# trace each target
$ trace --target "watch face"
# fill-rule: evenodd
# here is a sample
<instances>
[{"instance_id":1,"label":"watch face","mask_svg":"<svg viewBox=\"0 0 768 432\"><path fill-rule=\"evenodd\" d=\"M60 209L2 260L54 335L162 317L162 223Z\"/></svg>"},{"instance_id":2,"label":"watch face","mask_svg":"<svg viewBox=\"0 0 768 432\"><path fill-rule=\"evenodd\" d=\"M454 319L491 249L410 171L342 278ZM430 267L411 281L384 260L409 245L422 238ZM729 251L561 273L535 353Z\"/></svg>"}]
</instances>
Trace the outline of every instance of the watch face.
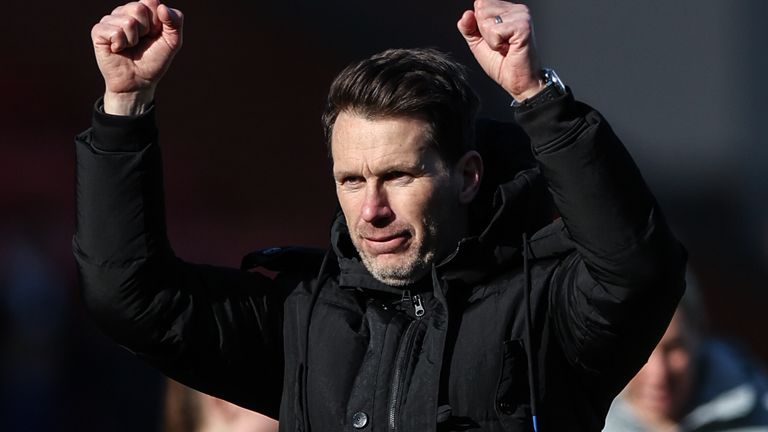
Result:
<instances>
[{"instance_id":1,"label":"watch face","mask_svg":"<svg viewBox=\"0 0 768 432\"><path fill-rule=\"evenodd\" d=\"M562 94L566 92L564 83L562 81L554 70L550 68L544 68L544 78L545 76L547 86L552 86L556 87L558 91Z\"/></svg>"}]
</instances>

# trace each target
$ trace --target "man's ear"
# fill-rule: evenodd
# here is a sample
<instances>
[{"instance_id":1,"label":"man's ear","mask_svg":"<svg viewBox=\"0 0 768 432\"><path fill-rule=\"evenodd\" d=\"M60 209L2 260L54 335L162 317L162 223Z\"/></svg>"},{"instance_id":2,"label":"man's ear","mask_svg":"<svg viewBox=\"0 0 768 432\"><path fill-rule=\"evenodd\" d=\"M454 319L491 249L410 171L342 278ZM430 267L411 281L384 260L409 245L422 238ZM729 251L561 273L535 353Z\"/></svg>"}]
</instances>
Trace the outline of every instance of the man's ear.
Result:
<instances>
[{"instance_id":1,"label":"man's ear","mask_svg":"<svg viewBox=\"0 0 768 432\"><path fill-rule=\"evenodd\" d=\"M482 158L478 152L474 151L469 151L461 157L454 167L454 174L459 181L459 202L462 204L469 204L475 197L480 189L483 173L483 163Z\"/></svg>"}]
</instances>

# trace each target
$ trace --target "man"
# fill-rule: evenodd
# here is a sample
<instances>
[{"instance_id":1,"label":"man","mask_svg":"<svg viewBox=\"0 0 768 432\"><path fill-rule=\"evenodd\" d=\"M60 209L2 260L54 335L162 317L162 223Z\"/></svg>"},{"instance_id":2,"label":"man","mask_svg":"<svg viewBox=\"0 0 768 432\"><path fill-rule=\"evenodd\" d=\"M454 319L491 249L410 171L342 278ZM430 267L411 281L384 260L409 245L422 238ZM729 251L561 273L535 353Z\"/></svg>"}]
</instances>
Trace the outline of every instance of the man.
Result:
<instances>
[{"instance_id":1,"label":"man","mask_svg":"<svg viewBox=\"0 0 768 432\"><path fill-rule=\"evenodd\" d=\"M665 328L683 289L684 251L671 234L629 155L599 114L575 100L552 71L540 69L526 6L495 0L479 0L457 23L479 65L515 100L514 116L531 140L507 140L502 147L494 146L512 129L498 125L474 139L476 99L461 67L434 50L388 50L347 67L332 84L324 117L340 211L331 231L331 247L322 255L299 249L271 249L245 257L243 268L264 267L278 273L274 280L252 272L188 264L174 257L165 234L159 154L152 104L156 86L181 44L182 14L150 0L120 6L92 30L97 60L107 86L102 105L98 102L92 129L78 137L78 223L74 241L87 306L111 337L173 378L192 387L279 419L281 431L391 430L600 431L611 400L642 365ZM545 183L562 218L552 223L542 190ZM503 159L531 145L537 168L523 158Z\"/></svg>"},{"instance_id":2,"label":"man","mask_svg":"<svg viewBox=\"0 0 768 432\"><path fill-rule=\"evenodd\" d=\"M707 336L702 325L703 317L702 309L690 285L662 338L647 362L614 402L608 414L604 431L613 432L678 431L683 432L768 431L768 376L745 353L728 343Z\"/></svg>"}]
</instances>

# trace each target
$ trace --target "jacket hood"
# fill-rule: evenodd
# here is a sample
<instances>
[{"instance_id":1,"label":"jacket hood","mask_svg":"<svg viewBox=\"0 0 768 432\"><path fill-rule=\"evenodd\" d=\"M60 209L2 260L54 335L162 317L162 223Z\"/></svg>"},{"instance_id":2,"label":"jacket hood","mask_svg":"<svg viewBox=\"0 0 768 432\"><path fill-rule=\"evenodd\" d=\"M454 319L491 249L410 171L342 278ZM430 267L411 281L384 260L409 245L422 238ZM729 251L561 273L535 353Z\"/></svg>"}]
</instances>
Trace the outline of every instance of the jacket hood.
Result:
<instances>
[{"instance_id":1,"label":"jacket hood","mask_svg":"<svg viewBox=\"0 0 768 432\"><path fill-rule=\"evenodd\" d=\"M557 214L544 179L540 173L532 152L529 138L517 124L481 118L476 125L476 146L483 159L484 165L484 176L479 193L470 207L470 222L468 233L480 237L481 242L507 246L519 246L522 233L534 233L554 220Z\"/></svg>"},{"instance_id":2,"label":"jacket hood","mask_svg":"<svg viewBox=\"0 0 768 432\"><path fill-rule=\"evenodd\" d=\"M533 234L552 223L556 216L556 212L544 180L540 173L532 153L529 139L518 125L493 120L483 119L478 121L476 129L477 148L484 161L484 176L479 192L469 209L469 223L467 234L451 255L438 264L437 268L465 281L476 280L488 274L491 268L520 258L520 247L523 233ZM401 292L400 288L391 287L374 279L364 267L350 238L343 212L338 207L331 229L331 245L339 263L341 285L356 286L397 293ZM555 224L547 232L561 231L562 225ZM563 248L550 245L544 248L554 251Z\"/></svg>"}]
</instances>

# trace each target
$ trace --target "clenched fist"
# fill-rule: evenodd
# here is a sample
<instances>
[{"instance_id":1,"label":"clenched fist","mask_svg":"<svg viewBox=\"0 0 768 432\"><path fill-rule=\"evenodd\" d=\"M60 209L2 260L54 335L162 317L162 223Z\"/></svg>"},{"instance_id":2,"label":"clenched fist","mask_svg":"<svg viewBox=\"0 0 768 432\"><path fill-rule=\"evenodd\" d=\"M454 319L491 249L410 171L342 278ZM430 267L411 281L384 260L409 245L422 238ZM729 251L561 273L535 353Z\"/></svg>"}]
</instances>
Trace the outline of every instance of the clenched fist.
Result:
<instances>
[{"instance_id":1,"label":"clenched fist","mask_svg":"<svg viewBox=\"0 0 768 432\"><path fill-rule=\"evenodd\" d=\"M458 22L457 27L466 40L472 53L480 65L489 76L506 90L518 102L537 94L544 86L538 57L536 51L530 13L525 5L499 0L474 0L474 10L467 10Z\"/></svg>"},{"instance_id":2,"label":"clenched fist","mask_svg":"<svg viewBox=\"0 0 768 432\"><path fill-rule=\"evenodd\" d=\"M182 45L182 34L183 16L180 11L160 4L158 0L142 0L119 6L92 28L91 34L97 63L105 81L104 111L110 114L121 115L134 115L143 112L153 99L156 86L170 65L171 61Z\"/></svg>"}]
</instances>

